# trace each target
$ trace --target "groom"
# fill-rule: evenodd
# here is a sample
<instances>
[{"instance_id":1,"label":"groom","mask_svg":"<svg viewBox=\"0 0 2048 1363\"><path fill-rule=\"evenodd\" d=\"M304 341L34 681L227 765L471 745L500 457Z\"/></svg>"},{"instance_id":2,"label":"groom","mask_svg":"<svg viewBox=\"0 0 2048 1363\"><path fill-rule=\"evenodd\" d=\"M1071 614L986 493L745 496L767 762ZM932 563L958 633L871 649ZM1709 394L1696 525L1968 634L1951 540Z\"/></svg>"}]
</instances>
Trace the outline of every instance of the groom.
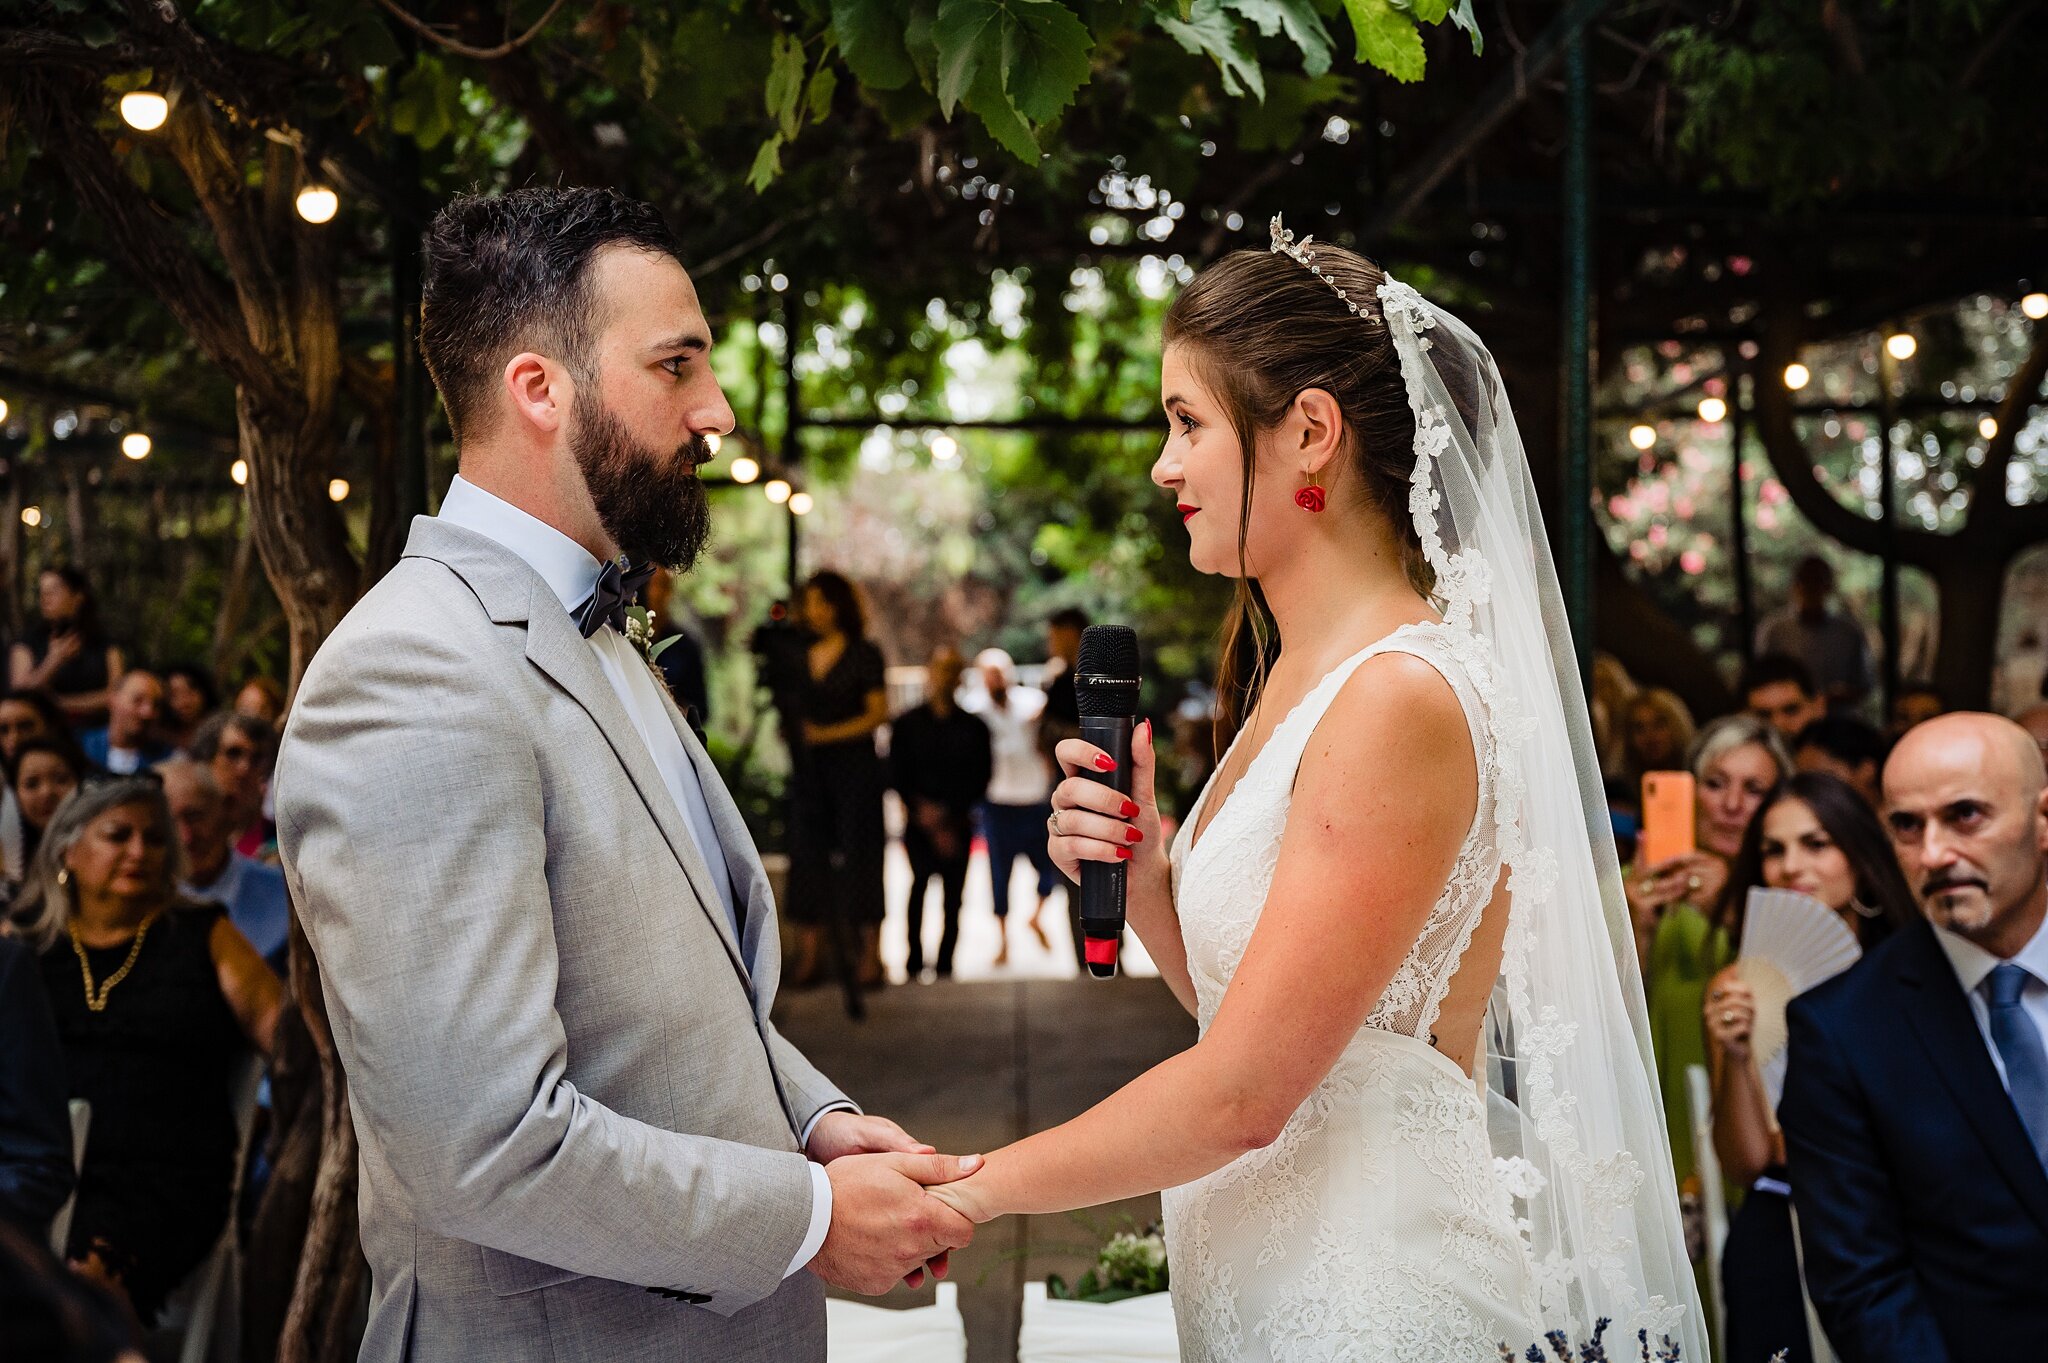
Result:
<instances>
[{"instance_id":1,"label":"groom","mask_svg":"<svg viewBox=\"0 0 2048 1363\"><path fill-rule=\"evenodd\" d=\"M924 1191L978 1163L936 1154L884 1119L862 1115L769 1021L780 965L769 885L730 795L622 626L641 577L613 560L687 568L706 539L705 435L731 430L734 418L709 365L710 333L671 231L652 208L604 190L530 189L453 201L428 229L421 343L461 455L439 517L416 520L404 558L345 618L306 672L278 763L276 812L288 879L317 960L360 1144L360 1231L374 1280L364 1360L823 1360L825 1282L876 1294L968 1243L972 1227Z\"/></svg>"}]
</instances>

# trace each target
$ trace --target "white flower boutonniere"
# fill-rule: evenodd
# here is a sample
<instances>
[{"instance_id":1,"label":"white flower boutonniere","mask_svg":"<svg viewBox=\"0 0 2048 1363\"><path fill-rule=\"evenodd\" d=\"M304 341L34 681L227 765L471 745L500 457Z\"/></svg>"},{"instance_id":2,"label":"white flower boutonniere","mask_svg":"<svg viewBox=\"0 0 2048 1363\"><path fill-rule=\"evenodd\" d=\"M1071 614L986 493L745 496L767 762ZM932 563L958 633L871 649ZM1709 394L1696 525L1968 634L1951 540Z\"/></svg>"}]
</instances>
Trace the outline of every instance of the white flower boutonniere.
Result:
<instances>
[{"instance_id":1,"label":"white flower boutonniere","mask_svg":"<svg viewBox=\"0 0 2048 1363\"><path fill-rule=\"evenodd\" d=\"M653 638L657 621L654 612L646 606L632 606L625 609L626 625L625 632L627 640L641 652L651 666L657 664L662 653L680 638L679 634L657 641Z\"/></svg>"}]
</instances>

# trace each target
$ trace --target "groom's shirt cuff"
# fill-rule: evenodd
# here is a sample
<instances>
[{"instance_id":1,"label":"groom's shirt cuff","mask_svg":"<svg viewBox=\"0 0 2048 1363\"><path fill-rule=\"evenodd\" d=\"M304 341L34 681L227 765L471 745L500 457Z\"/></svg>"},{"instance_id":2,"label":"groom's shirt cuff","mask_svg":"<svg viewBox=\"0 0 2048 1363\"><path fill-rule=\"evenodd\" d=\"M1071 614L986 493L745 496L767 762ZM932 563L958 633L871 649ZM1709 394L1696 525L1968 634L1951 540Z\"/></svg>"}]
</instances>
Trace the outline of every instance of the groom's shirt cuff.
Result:
<instances>
[{"instance_id":1,"label":"groom's shirt cuff","mask_svg":"<svg viewBox=\"0 0 2048 1363\"><path fill-rule=\"evenodd\" d=\"M823 1165L813 1162L808 1165L813 1187L812 1212L808 1231L784 1277L789 1277L804 1269L821 1249L829 1229L832 1207L832 1187ZM838 1103L826 1106L812 1117L800 1134L800 1145L807 1148L812 1133L823 1116L835 1111L857 1111L850 1103Z\"/></svg>"}]
</instances>

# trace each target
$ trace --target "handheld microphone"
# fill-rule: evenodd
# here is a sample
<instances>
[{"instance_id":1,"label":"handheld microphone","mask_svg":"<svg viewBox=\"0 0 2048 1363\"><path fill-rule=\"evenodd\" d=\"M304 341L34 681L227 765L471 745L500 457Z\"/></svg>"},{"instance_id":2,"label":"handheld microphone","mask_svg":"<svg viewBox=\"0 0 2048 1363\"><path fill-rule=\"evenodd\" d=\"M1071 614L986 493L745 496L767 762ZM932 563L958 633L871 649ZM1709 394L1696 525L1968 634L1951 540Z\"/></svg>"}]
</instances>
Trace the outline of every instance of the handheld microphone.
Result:
<instances>
[{"instance_id":1,"label":"handheld microphone","mask_svg":"<svg viewBox=\"0 0 2048 1363\"><path fill-rule=\"evenodd\" d=\"M1082 738L1102 749L1116 762L1113 772L1084 770L1080 774L1129 796L1132 789L1131 740L1140 684L1138 647L1135 632L1127 626L1103 625L1084 629L1074 681ZM1116 975L1118 950L1126 919L1127 865L1084 860L1080 868L1080 903L1078 916L1089 974L1099 979Z\"/></svg>"}]
</instances>

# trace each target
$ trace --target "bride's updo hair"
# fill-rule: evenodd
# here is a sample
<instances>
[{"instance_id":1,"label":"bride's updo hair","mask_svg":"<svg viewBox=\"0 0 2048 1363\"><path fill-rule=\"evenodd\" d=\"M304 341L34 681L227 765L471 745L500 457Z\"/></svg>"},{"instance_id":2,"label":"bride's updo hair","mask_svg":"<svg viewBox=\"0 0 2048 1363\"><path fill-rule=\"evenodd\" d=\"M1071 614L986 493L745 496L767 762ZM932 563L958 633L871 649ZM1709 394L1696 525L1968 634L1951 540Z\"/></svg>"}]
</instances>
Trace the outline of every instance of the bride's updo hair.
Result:
<instances>
[{"instance_id":1,"label":"bride's updo hair","mask_svg":"<svg viewBox=\"0 0 2048 1363\"><path fill-rule=\"evenodd\" d=\"M1219 754L1256 703L1278 643L1271 616L1248 573L1245 557L1260 435L1276 429L1301 391L1319 388L1332 396L1344 416L1347 466L1372 515L1384 516L1400 538L1410 579L1426 595L1430 577L1407 508L1415 429L1397 357L1376 293L1385 276L1374 263L1342 247L1316 242L1312 248L1322 279L1286 255L1239 249L1206 268L1177 296L1164 317L1163 344L1182 347L1194 371L1226 412L1241 447L1243 475L1237 597L1221 643L1218 685L1217 747ZM1326 279L1361 307L1355 316Z\"/></svg>"}]
</instances>

